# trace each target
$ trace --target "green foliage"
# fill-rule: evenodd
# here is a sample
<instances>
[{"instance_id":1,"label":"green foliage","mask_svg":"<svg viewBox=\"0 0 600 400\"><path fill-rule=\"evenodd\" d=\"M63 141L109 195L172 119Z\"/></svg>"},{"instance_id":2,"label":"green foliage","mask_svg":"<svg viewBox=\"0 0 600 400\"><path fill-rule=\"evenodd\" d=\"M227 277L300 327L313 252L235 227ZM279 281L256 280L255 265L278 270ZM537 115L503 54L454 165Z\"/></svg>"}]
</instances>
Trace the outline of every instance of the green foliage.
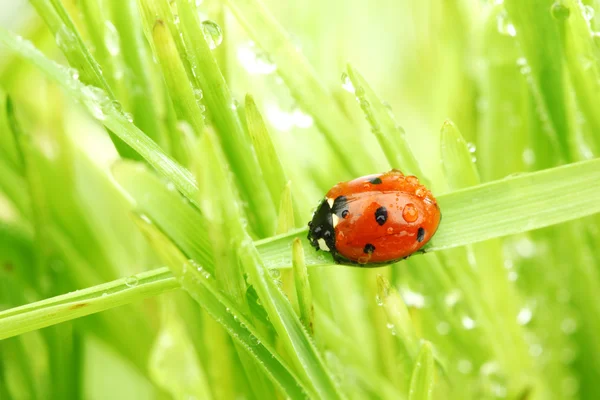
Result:
<instances>
[{"instance_id":1,"label":"green foliage","mask_svg":"<svg viewBox=\"0 0 600 400\"><path fill-rule=\"evenodd\" d=\"M600 255L600 184L598 93L598 19L592 15L599 2L570 0L413 2L354 4L309 1L302 3L250 0L35 0L29 26L0 30L0 398L91 398L314 399L591 399L600 397L600 317ZM314 207L333 183L394 168L416 176L434 192L443 215L439 229L422 253L390 266L375 269L340 266L308 244L306 224ZM114 382L114 392L104 386L107 378Z\"/></svg>"}]
</instances>

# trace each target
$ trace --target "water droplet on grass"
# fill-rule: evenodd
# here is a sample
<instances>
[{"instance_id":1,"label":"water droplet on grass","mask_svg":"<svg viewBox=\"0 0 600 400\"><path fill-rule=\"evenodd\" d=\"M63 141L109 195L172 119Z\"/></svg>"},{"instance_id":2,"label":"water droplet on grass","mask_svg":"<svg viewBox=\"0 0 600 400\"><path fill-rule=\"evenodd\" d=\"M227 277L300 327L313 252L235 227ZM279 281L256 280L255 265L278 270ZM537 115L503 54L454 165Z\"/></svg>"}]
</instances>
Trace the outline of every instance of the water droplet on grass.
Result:
<instances>
[{"instance_id":1,"label":"water droplet on grass","mask_svg":"<svg viewBox=\"0 0 600 400\"><path fill-rule=\"evenodd\" d=\"M239 61L244 68L251 74L256 74L267 75L276 71L277 67L271 60L268 54L261 49L256 47L253 41L249 43L250 44L238 47L237 56Z\"/></svg>"},{"instance_id":2,"label":"water droplet on grass","mask_svg":"<svg viewBox=\"0 0 600 400\"><path fill-rule=\"evenodd\" d=\"M469 330L474 329L476 325L475 320L474 321L471 317L464 315L461 319L461 323L465 329Z\"/></svg>"},{"instance_id":3,"label":"water droplet on grass","mask_svg":"<svg viewBox=\"0 0 600 400\"><path fill-rule=\"evenodd\" d=\"M120 53L120 41L119 34L116 28L112 23L112 22L107 20L105 23L104 42L107 49L110 55L115 56Z\"/></svg>"},{"instance_id":4,"label":"water droplet on grass","mask_svg":"<svg viewBox=\"0 0 600 400\"><path fill-rule=\"evenodd\" d=\"M566 6L560 1L555 1L553 5L551 7L551 13L554 18L558 20L566 20L570 15L570 9Z\"/></svg>"},{"instance_id":5,"label":"water droplet on grass","mask_svg":"<svg viewBox=\"0 0 600 400\"><path fill-rule=\"evenodd\" d=\"M211 50L215 49L222 43L223 37L222 31L220 27L216 22L210 20L206 20L202 22L202 29L206 40Z\"/></svg>"},{"instance_id":6,"label":"water droplet on grass","mask_svg":"<svg viewBox=\"0 0 600 400\"><path fill-rule=\"evenodd\" d=\"M137 277L135 276L130 276L125 279L125 283L127 287L136 287L139 281Z\"/></svg>"},{"instance_id":7,"label":"water droplet on grass","mask_svg":"<svg viewBox=\"0 0 600 400\"><path fill-rule=\"evenodd\" d=\"M531 321L533 314L532 310L530 308L524 307L519 312L517 316L517 322L521 325L526 325Z\"/></svg>"},{"instance_id":8,"label":"water droplet on grass","mask_svg":"<svg viewBox=\"0 0 600 400\"><path fill-rule=\"evenodd\" d=\"M586 20L586 21L590 21L594 18L595 14L595 11L593 7L589 5L584 5L582 8L583 15Z\"/></svg>"},{"instance_id":9,"label":"water droplet on grass","mask_svg":"<svg viewBox=\"0 0 600 400\"><path fill-rule=\"evenodd\" d=\"M503 11L497 15L497 29L499 33L505 35L513 37L517 34L515 26L510 21L508 15L506 11Z\"/></svg>"},{"instance_id":10,"label":"water droplet on grass","mask_svg":"<svg viewBox=\"0 0 600 400\"><path fill-rule=\"evenodd\" d=\"M355 93L355 89L350 78L347 73L343 72L341 77L342 83L342 88L350 93Z\"/></svg>"}]
</instances>

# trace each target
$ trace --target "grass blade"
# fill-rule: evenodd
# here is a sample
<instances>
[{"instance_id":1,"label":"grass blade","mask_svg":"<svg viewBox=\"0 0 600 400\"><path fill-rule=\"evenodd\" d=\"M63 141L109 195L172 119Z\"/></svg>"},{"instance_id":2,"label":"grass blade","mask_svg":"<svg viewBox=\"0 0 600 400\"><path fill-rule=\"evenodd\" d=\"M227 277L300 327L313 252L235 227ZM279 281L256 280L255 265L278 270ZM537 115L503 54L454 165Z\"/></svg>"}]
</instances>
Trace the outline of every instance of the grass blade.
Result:
<instances>
[{"instance_id":1,"label":"grass blade","mask_svg":"<svg viewBox=\"0 0 600 400\"><path fill-rule=\"evenodd\" d=\"M178 283L167 268L160 268L71 293L54 297L7 310L0 313L0 340L27 332L32 330L39 329L84 316L133 302L178 288Z\"/></svg>"},{"instance_id":2,"label":"grass blade","mask_svg":"<svg viewBox=\"0 0 600 400\"><path fill-rule=\"evenodd\" d=\"M536 172L517 175L508 178L437 196L443 217L437 233L425 248L427 252L436 251L537 229L572 220L600 212L600 159L594 159ZM295 237L306 238L307 228L296 230L286 235L278 236L257 242L257 246L264 261L272 268L291 265L288 246ZM332 258L311 248L307 241L303 241L307 265L324 265L333 263Z\"/></svg>"},{"instance_id":3,"label":"grass blade","mask_svg":"<svg viewBox=\"0 0 600 400\"><path fill-rule=\"evenodd\" d=\"M424 342L421 347L412 375L409 396L409 400L431 400L434 383L434 375L435 371L433 353L431 344L428 342Z\"/></svg>"},{"instance_id":4,"label":"grass blade","mask_svg":"<svg viewBox=\"0 0 600 400\"><path fill-rule=\"evenodd\" d=\"M301 321L308 332L313 333L314 317L314 311L312 301L312 293L308 277L308 273L304 259L304 251L300 239L296 238L293 242L292 253L294 277L296 292L300 313L300 317Z\"/></svg>"},{"instance_id":5,"label":"grass blade","mask_svg":"<svg viewBox=\"0 0 600 400\"><path fill-rule=\"evenodd\" d=\"M354 87L357 100L359 103L373 132L391 167L400 169L407 175L416 175L426 186L430 186L428 180L421 170L419 165L406 139L404 130L396 123L390 110L386 108L382 102L361 75L351 65L347 65L348 76Z\"/></svg>"}]
</instances>

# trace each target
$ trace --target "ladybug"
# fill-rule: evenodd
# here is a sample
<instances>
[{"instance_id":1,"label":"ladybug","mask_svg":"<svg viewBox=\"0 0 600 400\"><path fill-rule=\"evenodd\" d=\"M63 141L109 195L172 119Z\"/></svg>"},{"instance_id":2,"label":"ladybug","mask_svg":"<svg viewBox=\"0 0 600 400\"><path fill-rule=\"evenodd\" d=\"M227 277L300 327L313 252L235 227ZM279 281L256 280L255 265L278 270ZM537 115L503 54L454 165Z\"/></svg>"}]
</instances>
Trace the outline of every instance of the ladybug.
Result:
<instances>
[{"instance_id":1,"label":"ladybug","mask_svg":"<svg viewBox=\"0 0 600 400\"><path fill-rule=\"evenodd\" d=\"M309 229L308 238L313 247L319 250L330 252L336 262L341 264L382 265L396 262L409 256L423 247L436 232L441 218L441 214L436 200L428 189L421 185L417 177L404 175L401 171L395 169L385 173L365 176L346 182L339 183L330 189L314 213L312 221L308 223Z\"/></svg>"}]
</instances>

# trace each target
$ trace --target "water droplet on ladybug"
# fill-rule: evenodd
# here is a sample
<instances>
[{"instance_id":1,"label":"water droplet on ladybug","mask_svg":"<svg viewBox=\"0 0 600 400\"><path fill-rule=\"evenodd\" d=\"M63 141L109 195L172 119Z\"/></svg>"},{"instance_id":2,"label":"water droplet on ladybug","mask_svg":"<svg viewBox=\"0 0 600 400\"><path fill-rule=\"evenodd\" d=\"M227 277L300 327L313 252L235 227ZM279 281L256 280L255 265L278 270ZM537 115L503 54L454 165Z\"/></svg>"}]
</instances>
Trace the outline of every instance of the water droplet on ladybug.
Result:
<instances>
[{"instance_id":1,"label":"water droplet on ladybug","mask_svg":"<svg viewBox=\"0 0 600 400\"><path fill-rule=\"evenodd\" d=\"M420 187L415 191L415 195L420 198L425 198L427 194L427 190L425 188L421 187Z\"/></svg>"},{"instance_id":2,"label":"water droplet on ladybug","mask_svg":"<svg viewBox=\"0 0 600 400\"><path fill-rule=\"evenodd\" d=\"M415 204L409 203L407 204L406 204L402 212L402 215L405 221L410 223L416 221L418 218L418 211L414 205Z\"/></svg>"}]
</instances>

